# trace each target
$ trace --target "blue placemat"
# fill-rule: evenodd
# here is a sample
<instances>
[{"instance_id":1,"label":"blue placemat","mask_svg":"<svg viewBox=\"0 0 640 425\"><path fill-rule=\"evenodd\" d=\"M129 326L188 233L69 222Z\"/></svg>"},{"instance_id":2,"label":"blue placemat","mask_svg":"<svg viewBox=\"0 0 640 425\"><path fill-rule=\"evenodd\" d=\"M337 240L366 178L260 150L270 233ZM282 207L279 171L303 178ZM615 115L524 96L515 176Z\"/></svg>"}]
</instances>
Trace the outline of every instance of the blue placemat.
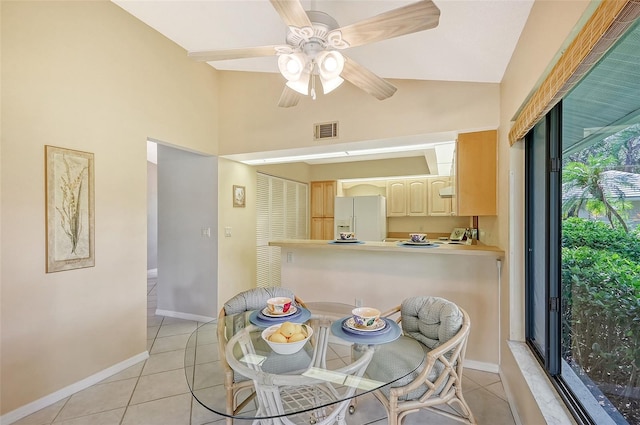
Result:
<instances>
[{"instance_id":1,"label":"blue placemat","mask_svg":"<svg viewBox=\"0 0 640 425\"><path fill-rule=\"evenodd\" d=\"M256 310L251 313L249 317L249 321L253 324L260 327L268 327L280 323L287 321L294 323L303 323L307 321L311 316L311 312L308 310L300 306L295 306L299 309L295 314L288 316L274 318L263 315L260 310Z\"/></svg>"},{"instance_id":2,"label":"blue placemat","mask_svg":"<svg viewBox=\"0 0 640 425\"><path fill-rule=\"evenodd\" d=\"M361 335L345 331L342 327L343 321L349 318L347 318L334 321L331 326L331 330L334 335L346 341L362 344L382 344L390 342L400 337L401 333L401 328L395 321L385 318L381 319L386 320L387 327L391 328L387 331L383 330L380 332L370 332L366 335Z\"/></svg>"},{"instance_id":3,"label":"blue placemat","mask_svg":"<svg viewBox=\"0 0 640 425\"><path fill-rule=\"evenodd\" d=\"M434 248L439 246L439 244L431 243L433 244L426 244L422 245L416 244L405 244L401 242L400 242L396 245L399 246L409 248Z\"/></svg>"}]
</instances>

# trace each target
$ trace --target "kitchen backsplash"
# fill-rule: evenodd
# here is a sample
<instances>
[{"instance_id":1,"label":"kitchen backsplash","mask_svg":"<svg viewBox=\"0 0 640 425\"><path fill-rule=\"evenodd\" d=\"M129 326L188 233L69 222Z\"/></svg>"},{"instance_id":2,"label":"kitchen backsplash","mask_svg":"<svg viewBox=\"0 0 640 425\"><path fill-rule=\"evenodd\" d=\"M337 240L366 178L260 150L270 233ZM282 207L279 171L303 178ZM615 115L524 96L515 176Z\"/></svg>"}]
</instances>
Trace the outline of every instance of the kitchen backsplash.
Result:
<instances>
[{"instance_id":1,"label":"kitchen backsplash","mask_svg":"<svg viewBox=\"0 0 640 425\"><path fill-rule=\"evenodd\" d=\"M465 228L471 226L471 221L469 217L461 217L454 216L450 217L387 217L387 229L388 233L408 232L437 233L450 233L453 228L460 227Z\"/></svg>"}]
</instances>

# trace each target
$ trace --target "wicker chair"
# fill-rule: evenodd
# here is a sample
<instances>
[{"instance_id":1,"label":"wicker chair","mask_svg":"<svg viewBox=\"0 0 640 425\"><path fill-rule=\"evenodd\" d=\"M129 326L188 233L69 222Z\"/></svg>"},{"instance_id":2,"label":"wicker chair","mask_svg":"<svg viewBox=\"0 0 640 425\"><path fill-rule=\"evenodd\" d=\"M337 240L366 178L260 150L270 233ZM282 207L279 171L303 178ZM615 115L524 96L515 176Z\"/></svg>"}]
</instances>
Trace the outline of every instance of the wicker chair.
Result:
<instances>
[{"instance_id":1,"label":"wicker chair","mask_svg":"<svg viewBox=\"0 0 640 425\"><path fill-rule=\"evenodd\" d=\"M403 301L402 305L382 314L387 317L400 313L397 323L401 323L404 335L400 338L413 338L423 344L426 354L425 363L421 369L397 382L393 386L377 391L375 394L385 407L388 413L388 425L401 424L404 417L409 414L424 409L467 423L476 424L475 418L462 393L462 380L463 364L470 327L470 318L466 312L450 301L436 297L413 297ZM402 362L402 352L396 351L388 355L377 358L370 369L376 374L384 375L385 371ZM450 409L435 408L447 404Z\"/></svg>"},{"instance_id":2,"label":"wicker chair","mask_svg":"<svg viewBox=\"0 0 640 425\"><path fill-rule=\"evenodd\" d=\"M225 354L227 342L236 331L235 327L240 326L244 327L245 323L244 318L236 322L230 316L245 312L261 309L266 306L267 299L274 297L288 297L294 300L293 304L303 306L304 304L290 289L278 287L261 287L242 292L228 300L220 311L217 323L218 347L220 362L223 368L227 402L227 413L232 416L242 409L256 397L253 388L253 382L247 378L235 373L226 360ZM226 421L227 425L233 425L233 419L228 417ZM243 392L244 397L240 402L239 398Z\"/></svg>"}]
</instances>

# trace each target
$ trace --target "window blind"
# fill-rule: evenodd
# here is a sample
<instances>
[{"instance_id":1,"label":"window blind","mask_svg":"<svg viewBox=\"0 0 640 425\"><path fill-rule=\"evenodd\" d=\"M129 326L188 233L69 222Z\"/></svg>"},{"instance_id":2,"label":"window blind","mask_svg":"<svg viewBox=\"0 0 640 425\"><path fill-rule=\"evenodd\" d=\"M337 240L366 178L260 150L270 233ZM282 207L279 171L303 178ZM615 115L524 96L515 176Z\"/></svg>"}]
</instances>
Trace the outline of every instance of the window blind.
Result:
<instances>
[{"instance_id":1,"label":"window blind","mask_svg":"<svg viewBox=\"0 0 640 425\"><path fill-rule=\"evenodd\" d=\"M544 116L567 94L618 39L635 21L640 15L640 0L603 0L574 40L560 58L547 77L526 103L517 117L509 133L509 139L510 145L523 138L536 123Z\"/></svg>"}]
</instances>

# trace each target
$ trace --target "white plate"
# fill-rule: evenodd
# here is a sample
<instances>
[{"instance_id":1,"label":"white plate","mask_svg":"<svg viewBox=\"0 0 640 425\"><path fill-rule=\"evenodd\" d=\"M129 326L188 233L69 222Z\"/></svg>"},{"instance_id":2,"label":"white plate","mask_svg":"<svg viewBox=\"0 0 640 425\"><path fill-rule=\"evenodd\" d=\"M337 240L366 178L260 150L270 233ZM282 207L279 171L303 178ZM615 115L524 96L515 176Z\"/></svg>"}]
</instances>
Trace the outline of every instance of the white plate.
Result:
<instances>
[{"instance_id":1,"label":"white plate","mask_svg":"<svg viewBox=\"0 0 640 425\"><path fill-rule=\"evenodd\" d=\"M297 311L297 307L292 305L287 313L279 314L274 314L270 312L269 313L268 307L266 307L262 310L262 314L269 317L286 317L295 314Z\"/></svg>"},{"instance_id":2,"label":"white plate","mask_svg":"<svg viewBox=\"0 0 640 425\"><path fill-rule=\"evenodd\" d=\"M357 325L352 317L346 320L345 325L351 329L359 331L368 332L378 331L384 329L387 323L381 318L377 318L373 326L368 328L362 327Z\"/></svg>"},{"instance_id":3,"label":"white plate","mask_svg":"<svg viewBox=\"0 0 640 425\"><path fill-rule=\"evenodd\" d=\"M402 241L404 242L400 242L404 245L415 245L419 246L424 245L430 245L433 243L429 241L420 242L406 241Z\"/></svg>"},{"instance_id":4,"label":"white plate","mask_svg":"<svg viewBox=\"0 0 640 425\"><path fill-rule=\"evenodd\" d=\"M338 243L355 243L359 242L358 239L348 239L346 240L338 239L333 242Z\"/></svg>"}]
</instances>

